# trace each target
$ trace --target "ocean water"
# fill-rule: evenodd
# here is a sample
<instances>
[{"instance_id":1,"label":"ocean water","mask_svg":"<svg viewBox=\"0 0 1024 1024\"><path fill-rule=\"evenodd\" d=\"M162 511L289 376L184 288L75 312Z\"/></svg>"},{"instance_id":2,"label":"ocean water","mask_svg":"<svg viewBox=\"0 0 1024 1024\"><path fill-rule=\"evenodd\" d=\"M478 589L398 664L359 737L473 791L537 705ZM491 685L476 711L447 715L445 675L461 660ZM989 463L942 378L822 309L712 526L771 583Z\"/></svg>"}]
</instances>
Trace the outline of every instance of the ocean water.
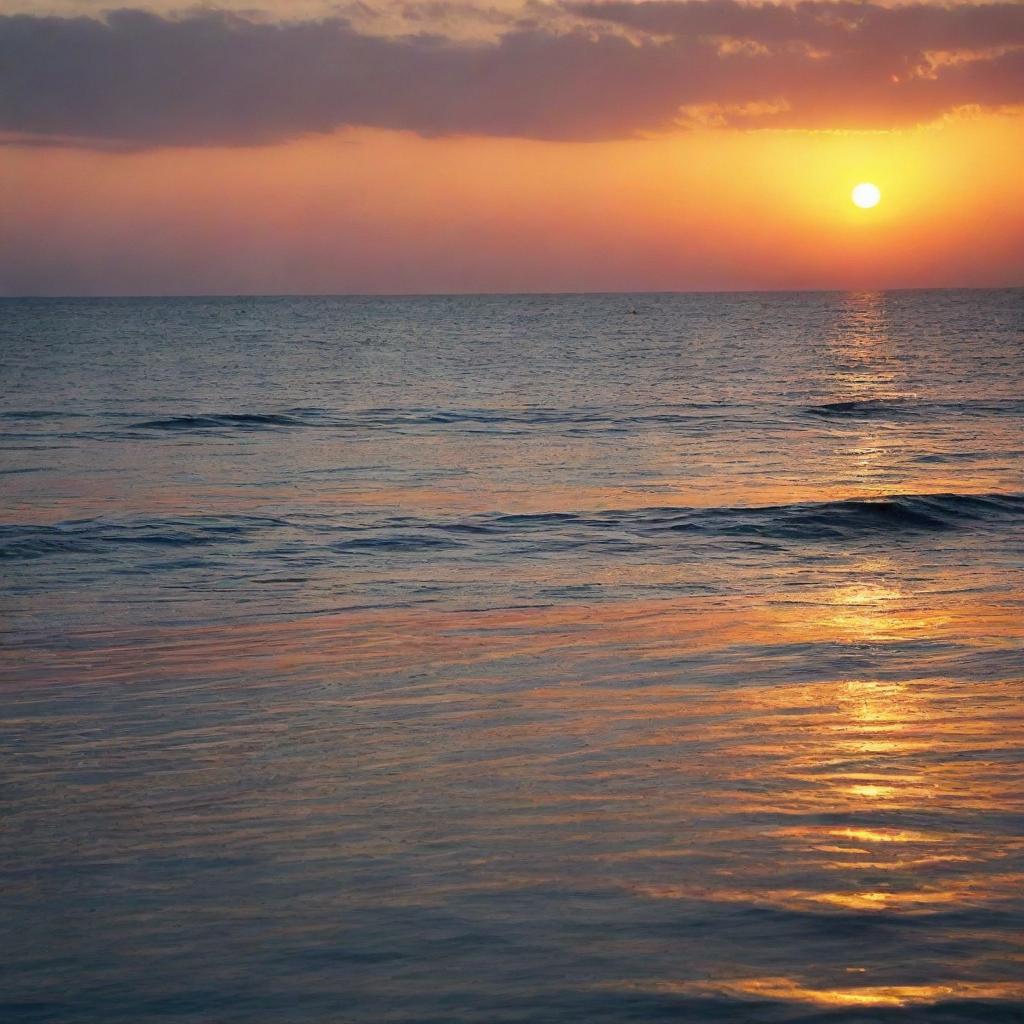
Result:
<instances>
[{"instance_id":1,"label":"ocean water","mask_svg":"<svg viewBox=\"0 0 1024 1024\"><path fill-rule=\"evenodd\" d=\"M623 1024L627 1022L1009 1022L1024 1017L1024 291L906 293L148 300L11 300L0 302L2 555L0 866L0 1019L13 1022L314 1022L318 1024Z\"/></svg>"}]
</instances>

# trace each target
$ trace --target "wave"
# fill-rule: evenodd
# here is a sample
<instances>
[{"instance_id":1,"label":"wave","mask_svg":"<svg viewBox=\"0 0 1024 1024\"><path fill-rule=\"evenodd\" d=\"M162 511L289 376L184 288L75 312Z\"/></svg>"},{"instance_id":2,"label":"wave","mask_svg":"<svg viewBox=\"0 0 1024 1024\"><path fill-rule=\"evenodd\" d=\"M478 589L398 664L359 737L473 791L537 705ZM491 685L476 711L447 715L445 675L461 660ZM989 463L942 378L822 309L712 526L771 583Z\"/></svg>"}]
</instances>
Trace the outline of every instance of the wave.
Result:
<instances>
[{"instance_id":1,"label":"wave","mask_svg":"<svg viewBox=\"0 0 1024 1024\"><path fill-rule=\"evenodd\" d=\"M45 410L15 410L0 413L0 420L57 420L85 416L85 413L76 412Z\"/></svg>"},{"instance_id":2,"label":"wave","mask_svg":"<svg viewBox=\"0 0 1024 1024\"><path fill-rule=\"evenodd\" d=\"M851 400L826 403L809 407L803 411L808 415L825 418L869 418L881 415L890 415L896 412L903 412L912 407L906 399L873 399L871 400Z\"/></svg>"},{"instance_id":3,"label":"wave","mask_svg":"<svg viewBox=\"0 0 1024 1024\"><path fill-rule=\"evenodd\" d=\"M875 498L852 499L767 506L741 506L696 509L672 507L582 514L547 513L497 517L494 522L525 529L572 525L595 528L617 527L643 534L663 532L688 532L794 540L830 540L866 534L943 531L1024 516L1024 494L947 494L897 495Z\"/></svg>"},{"instance_id":4,"label":"wave","mask_svg":"<svg viewBox=\"0 0 1024 1024\"><path fill-rule=\"evenodd\" d=\"M219 411L175 414L139 419L138 414L110 413L96 415L93 429L75 431L67 436L96 439L143 439L165 436L235 434L296 429L330 429L346 431L401 431L446 428L499 433L514 433L555 428L570 434L585 432L622 432L639 429L703 428L709 424L747 427L789 417L839 422L870 420L906 421L921 418L992 417L1024 415L1024 400L1008 399L950 402L923 401L911 396L833 401L809 406L763 406L731 403L697 402L666 405L552 407L542 406L478 408L374 407L342 411L310 406L258 412ZM26 411L0 413L6 435L27 438L49 435L42 433L10 434L17 428L43 430L70 418L91 418L87 412Z\"/></svg>"},{"instance_id":5,"label":"wave","mask_svg":"<svg viewBox=\"0 0 1024 1024\"><path fill-rule=\"evenodd\" d=\"M896 420L926 416L950 417L957 416L980 416L1021 415L1024 411L1024 402L1018 399L942 402L921 400L909 396L835 401L806 407L802 410L804 415L824 419L892 419Z\"/></svg>"},{"instance_id":6,"label":"wave","mask_svg":"<svg viewBox=\"0 0 1024 1024\"><path fill-rule=\"evenodd\" d=\"M715 413L737 415L740 408L696 403L689 405L617 411L597 408L530 407L522 409L491 408L449 410L408 407L375 407L340 414L318 407L291 408L278 413L207 413L169 416L132 422L127 429L159 433L205 433L229 431L251 431L281 428L326 428L360 430L400 430L412 427L453 426L478 427L490 430L506 428L578 427L590 429L622 429L647 423L653 426L704 422Z\"/></svg>"},{"instance_id":7,"label":"wave","mask_svg":"<svg viewBox=\"0 0 1024 1024\"><path fill-rule=\"evenodd\" d=\"M284 414L205 414L203 415L184 415L139 422L132 425L134 429L171 432L203 432L229 429L242 430L255 430L304 425L300 419Z\"/></svg>"},{"instance_id":8,"label":"wave","mask_svg":"<svg viewBox=\"0 0 1024 1024\"><path fill-rule=\"evenodd\" d=\"M631 549L637 545L677 546L702 539L804 543L865 539L887 539L953 530L996 528L1024 520L1024 494L966 494L944 493L754 506L697 508L663 507L583 512L493 513L460 518L427 519L412 517L350 520L343 524L328 516L278 517L197 515L114 520L102 518L47 525L0 525L0 559L24 559L56 554L104 553L119 547L180 547L265 542L283 528L293 532L289 547L327 558L347 555L400 554L515 544L517 553L528 547L543 551Z\"/></svg>"},{"instance_id":9,"label":"wave","mask_svg":"<svg viewBox=\"0 0 1024 1024\"><path fill-rule=\"evenodd\" d=\"M717 510L711 515L734 531L749 528L769 536L813 540L843 537L866 533L924 532L949 530L986 520L1024 515L1024 495L977 495L936 494L932 495L899 495L879 498L838 500L828 502L774 506L757 511L764 521L750 523L744 510Z\"/></svg>"},{"instance_id":10,"label":"wave","mask_svg":"<svg viewBox=\"0 0 1024 1024\"><path fill-rule=\"evenodd\" d=\"M37 558L57 554L102 554L124 547L177 548L207 545L221 545L234 541L244 541L253 534L284 524L284 520L260 517L199 515L194 516L143 517L128 519L99 518L71 521L50 525L0 524L0 560L16 560Z\"/></svg>"},{"instance_id":11,"label":"wave","mask_svg":"<svg viewBox=\"0 0 1024 1024\"><path fill-rule=\"evenodd\" d=\"M332 545L332 550L340 553L364 551L383 551L396 552L451 548L462 546L457 541L440 538L435 538L418 534L390 535L374 537L357 538Z\"/></svg>"}]
</instances>

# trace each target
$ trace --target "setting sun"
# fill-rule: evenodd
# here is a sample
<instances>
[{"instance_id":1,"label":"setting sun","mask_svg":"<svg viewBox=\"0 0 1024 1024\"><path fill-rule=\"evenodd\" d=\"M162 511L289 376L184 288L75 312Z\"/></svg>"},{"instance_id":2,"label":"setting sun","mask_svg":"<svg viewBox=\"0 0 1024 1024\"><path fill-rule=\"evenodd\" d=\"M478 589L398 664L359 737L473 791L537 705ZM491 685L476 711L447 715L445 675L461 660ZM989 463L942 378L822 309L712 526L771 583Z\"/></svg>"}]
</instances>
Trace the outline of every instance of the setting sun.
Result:
<instances>
[{"instance_id":1,"label":"setting sun","mask_svg":"<svg viewBox=\"0 0 1024 1024\"><path fill-rule=\"evenodd\" d=\"M875 207L880 201L881 197L881 193L878 187L871 183L860 183L854 187L851 194L851 198L854 204L863 209L867 209Z\"/></svg>"}]
</instances>

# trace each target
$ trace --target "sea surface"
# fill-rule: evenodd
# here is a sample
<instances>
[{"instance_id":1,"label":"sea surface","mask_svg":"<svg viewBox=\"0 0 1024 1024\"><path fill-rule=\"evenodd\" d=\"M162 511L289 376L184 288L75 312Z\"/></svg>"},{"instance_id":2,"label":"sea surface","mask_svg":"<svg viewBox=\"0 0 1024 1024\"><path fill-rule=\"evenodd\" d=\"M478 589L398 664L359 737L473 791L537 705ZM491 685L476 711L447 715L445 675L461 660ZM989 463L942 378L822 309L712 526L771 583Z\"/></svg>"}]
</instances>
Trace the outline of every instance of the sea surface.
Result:
<instances>
[{"instance_id":1,"label":"sea surface","mask_svg":"<svg viewBox=\"0 0 1024 1024\"><path fill-rule=\"evenodd\" d=\"M1022 1022L1024 1015L1024 290L867 293L0 301L0 607L0 1020L69 1024L658 1024L662 1022Z\"/></svg>"}]
</instances>

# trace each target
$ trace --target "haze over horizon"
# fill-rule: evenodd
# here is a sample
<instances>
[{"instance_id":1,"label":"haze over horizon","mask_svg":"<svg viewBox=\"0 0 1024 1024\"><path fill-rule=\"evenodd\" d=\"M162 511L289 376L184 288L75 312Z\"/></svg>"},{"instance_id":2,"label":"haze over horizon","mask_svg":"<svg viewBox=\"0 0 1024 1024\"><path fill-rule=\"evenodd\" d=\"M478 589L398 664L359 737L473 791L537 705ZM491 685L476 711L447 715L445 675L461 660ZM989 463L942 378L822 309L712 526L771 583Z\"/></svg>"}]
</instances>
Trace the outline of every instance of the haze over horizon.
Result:
<instances>
[{"instance_id":1,"label":"haze over horizon","mask_svg":"<svg viewBox=\"0 0 1024 1024\"><path fill-rule=\"evenodd\" d=\"M1024 281L1024 6L1014 3L739 3L734 0L650 0L646 2L304 4L186 8L158 2L115 11L85 0L0 4L0 138L5 144L2 164L0 294L12 295L311 294L760 290L1018 286ZM884 197L876 208L862 211L848 201L853 185L874 182Z\"/></svg>"}]
</instances>

